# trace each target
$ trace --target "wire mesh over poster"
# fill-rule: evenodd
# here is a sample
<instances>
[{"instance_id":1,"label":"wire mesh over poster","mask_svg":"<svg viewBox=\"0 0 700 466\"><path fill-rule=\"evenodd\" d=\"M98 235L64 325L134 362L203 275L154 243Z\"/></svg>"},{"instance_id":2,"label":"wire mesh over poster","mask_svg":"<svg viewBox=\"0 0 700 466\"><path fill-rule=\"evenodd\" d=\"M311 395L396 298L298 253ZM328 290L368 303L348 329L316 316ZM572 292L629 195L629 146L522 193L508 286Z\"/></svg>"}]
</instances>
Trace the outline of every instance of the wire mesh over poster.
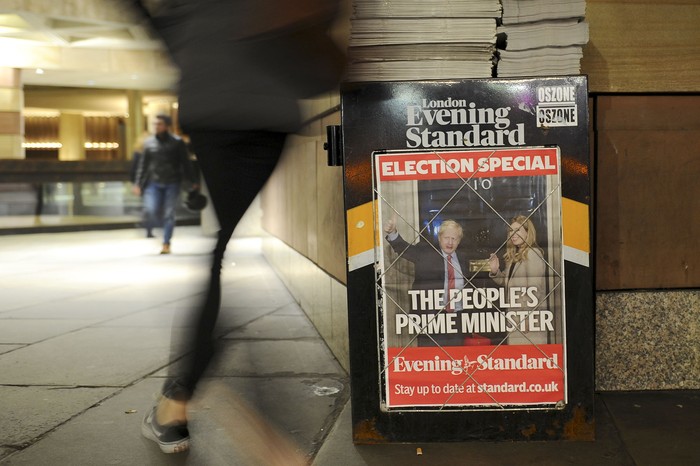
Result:
<instances>
[{"instance_id":1,"label":"wire mesh over poster","mask_svg":"<svg viewBox=\"0 0 700 466\"><path fill-rule=\"evenodd\" d=\"M377 316L380 345L380 396L384 410L561 409L567 405L567 386L562 224L561 160L558 147L527 146L511 148L382 151L373 153L375 228L378 244L375 263Z\"/></svg>"}]
</instances>

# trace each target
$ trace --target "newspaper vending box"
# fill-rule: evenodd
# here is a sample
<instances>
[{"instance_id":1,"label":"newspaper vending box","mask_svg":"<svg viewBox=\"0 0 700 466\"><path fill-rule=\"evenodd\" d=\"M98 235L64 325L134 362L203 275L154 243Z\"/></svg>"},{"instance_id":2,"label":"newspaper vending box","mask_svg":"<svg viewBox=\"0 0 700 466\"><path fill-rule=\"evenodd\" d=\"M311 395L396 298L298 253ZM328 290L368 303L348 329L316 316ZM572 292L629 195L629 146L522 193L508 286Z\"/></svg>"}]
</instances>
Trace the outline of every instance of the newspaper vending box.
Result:
<instances>
[{"instance_id":1,"label":"newspaper vending box","mask_svg":"<svg viewBox=\"0 0 700 466\"><path fill-rule=\"evenodd\" d=\"M348 296L353 432L355 443L415 441L593 439L594 298L591 257L591 185L588 136L587 82L583 76L530 79L363 83L346 85L342 91L340 140L344 177L348 257Z\"/></svg>"}]
</instances>

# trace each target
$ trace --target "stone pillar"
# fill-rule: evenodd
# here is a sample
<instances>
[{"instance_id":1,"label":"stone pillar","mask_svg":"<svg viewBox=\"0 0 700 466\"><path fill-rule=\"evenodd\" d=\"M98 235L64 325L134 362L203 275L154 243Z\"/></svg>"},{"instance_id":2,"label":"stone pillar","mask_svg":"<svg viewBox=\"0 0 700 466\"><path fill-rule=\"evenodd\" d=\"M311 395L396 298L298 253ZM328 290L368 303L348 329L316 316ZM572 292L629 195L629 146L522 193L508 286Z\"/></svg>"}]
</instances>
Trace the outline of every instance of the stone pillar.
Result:
<instances>
[{"instance_id":1,"label":"stone pillar","mask_svg":"<svg viewBox=\"0 0 700 466\"><path fill-rule=\"evenodd\" d=\"M24 137L23 110L24 104L24 97L21 79L21 74L19 69L7 68L0 68L0 159L25 159L25 152L22 144Z\"/></svg>"},{"instance_id":2,"label":"stone pillar","mask_svg":"<svg viewBox=\"0 0 700 466\"><path fill-rule=\"evenodd\" d=\"M62 145L59 151L59 160L65 161L76 160L85 160L85 148L84 146L86 141L85 120L83 115L78 113L61 113L59 120L59 141Z\"/></svg>"},{"instance_id":3,"label":"stone pillar","mask_svg":"<svg viewBox=\"0 0 700 466\"><path fill-rule=\"evenodd\" d=\"M146 131L144 114L143 109L143 95L142 91L134 90L127 90L128 108L128 114L129 116L126 123L126 142L127 146L124 152L127 158L131 160L136 142L140 139L141 135Z\"/></svg>"}]
</instances>

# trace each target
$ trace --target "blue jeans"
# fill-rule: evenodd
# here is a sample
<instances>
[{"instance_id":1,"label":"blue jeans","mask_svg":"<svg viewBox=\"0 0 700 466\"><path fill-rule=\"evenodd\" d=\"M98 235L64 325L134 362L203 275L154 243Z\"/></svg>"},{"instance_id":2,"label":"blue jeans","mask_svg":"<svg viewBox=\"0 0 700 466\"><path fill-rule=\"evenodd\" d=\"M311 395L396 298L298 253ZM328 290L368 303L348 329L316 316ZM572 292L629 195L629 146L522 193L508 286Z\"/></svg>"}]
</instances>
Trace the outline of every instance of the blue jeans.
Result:
<instances>
[{"instance_id":1,"label":"blue jeans","mask_svg":"<svg viewBox=\"0 0 700 466\"><path fill-rule=\"evenodd\" d=\"M163 227L164 231L163 244L169 244L172 237L175 225L175 213L180 191L180 183L166 183L168 184L150 182L146 186L143 197L145 216L145 225L147 232L151 233L152 229L158 225L159 215L162 212Z\"/></svg>"}]
</instances>

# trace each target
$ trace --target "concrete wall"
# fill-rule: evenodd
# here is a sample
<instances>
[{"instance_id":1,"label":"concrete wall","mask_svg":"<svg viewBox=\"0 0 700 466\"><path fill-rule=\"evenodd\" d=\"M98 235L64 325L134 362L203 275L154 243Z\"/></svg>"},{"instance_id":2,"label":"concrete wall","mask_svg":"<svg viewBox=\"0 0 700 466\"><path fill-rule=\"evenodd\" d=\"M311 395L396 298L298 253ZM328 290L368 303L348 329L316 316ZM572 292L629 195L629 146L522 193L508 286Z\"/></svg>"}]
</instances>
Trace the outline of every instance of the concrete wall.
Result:
<instances>
[{"instance_id":1,"label":"concrete wall","mask_svg":"<svg viewBox=\"0 0 700 466\"><path fill-rule=\"evenodd\" d=\"M299 135L290 136L281 161L262 194L263 228L274 236L265 240L264 251L266 256L319 331L342 365L348 370L347 306L346 297L346 254L342 178L342 167L327 167L327 153L323 148L326 126L340 123L338 93L307 103L306 114L315 116Z\"/></svg>"}]
</instances>

